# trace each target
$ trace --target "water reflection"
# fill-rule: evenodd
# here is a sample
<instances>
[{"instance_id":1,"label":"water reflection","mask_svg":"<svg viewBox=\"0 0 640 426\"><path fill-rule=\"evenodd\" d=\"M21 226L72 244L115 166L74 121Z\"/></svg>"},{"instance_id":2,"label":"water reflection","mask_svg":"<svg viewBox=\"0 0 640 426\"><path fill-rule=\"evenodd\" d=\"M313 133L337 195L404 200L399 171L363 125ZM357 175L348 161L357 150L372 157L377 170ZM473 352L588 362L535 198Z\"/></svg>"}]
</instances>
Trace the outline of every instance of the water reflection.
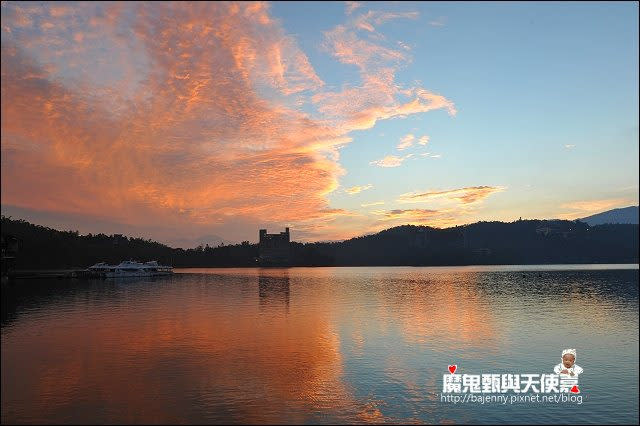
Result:
<instances>
[{"instance_id":1,"label":"water reflection","mask_svg":"<svg viewBox=\"0 0 640 426\"><path fill-rule=\"evenodd\" d=\"M464 274L452 274L422 277L409 275L406 279L398 284L393 292L382 292L385 299L384 308L397 310L400 315L403 334L408 341L419 343L435 343L441 348L445 346L470 349L475 348L496 351L502 337L488 298L478 290L479 274L472 272Z\"/></svg>"},{"instance_id":2,"label":"water reflection","mask_svg":"<svg viewBox=\"0 0 640 426\"><path fill-rule=\"evenodd\" d=\"M246 423L461 422L481 418L488 422L523 421L628 421L637 418L638 271L575 271L571 272L435 271L430 268L335 268L257 269L215 270L151 280L28 282L2 291L2 422L129 423ZM449 406L438 401L441 376L446 365L455 361L468 371L535 371L555 365L559 351L568 344L578 349L580 364L585 370L584 394L592 396L592 405L577 412L565 407L509 407L501 409ZM626 395L612 394L609 385L613 382L632 390ZM616 363L633 366L620 373L614 368Z\"/></svg>"},{"instance_id":3,"label":"water reflection","mask_svg":"<svg viewBox=\"0 0 640 426\"><path fill-rule=\"evenodd\" d=\"M276 307L284 307L288 313L289 304L290 282L288 269L281 269L279 275L261 273L258 277L259 299L261 308Z\"/></svg>"},{"instance_id":4,"label":"water reflection","mask_svg":"<svg viewBox=\"0 0 640 426\"><path fill-rule=\"evenodd\" d=\"M125 277L106 279L23 279L11 281L2 287L2 326L9 325L17 319L19 315L28 313L33 310L39 311L46 307L53 309L52 305L68 303L72 300L91 300L95 303L104 303L120 296L118 286L127 285L132 288L146 283L173 282L172 277L161 276L157 277Z\"/></svg>"},{"instance_id":5,"label":"water reflection","mask_svg":"<svg viewBox=\"0 0 640 426\"><path fill-rule=\"evenodd\" d=\"M39 307L39 315L25 315L9 330L3 330L3 419L67 422L170 422L227 420L233 422L276 422L285 411L291 421L302 422L315 412L344 407L351 401L342 379L342 362L337 334L321 310L310 309L300 312L296 321L287 321L286 312L265 317L259 315L260 310L242 295L248 280L240 280L239 285L213 288L208 280L186 280L170 286L155 282L104 283L106 289L116 288L116 292L102 291L111 303L94 303L77 295L86 293L82 288L67 292L63 298L50 299ZM288 305L288 276L264 277L258 282L259 308ZM31 401L27 407L19 401Z\"/></svg>"}]
</instances>

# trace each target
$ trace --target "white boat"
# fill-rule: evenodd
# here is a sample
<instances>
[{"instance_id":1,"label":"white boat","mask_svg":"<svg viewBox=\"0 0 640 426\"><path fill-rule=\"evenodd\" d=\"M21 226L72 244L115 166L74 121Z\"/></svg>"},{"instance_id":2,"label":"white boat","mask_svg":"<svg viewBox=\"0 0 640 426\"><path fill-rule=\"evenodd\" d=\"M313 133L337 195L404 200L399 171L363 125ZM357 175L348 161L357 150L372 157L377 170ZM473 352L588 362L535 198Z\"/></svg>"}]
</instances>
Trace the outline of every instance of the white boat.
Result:
<instances>
[{"instance_id":1,"label":"white boat","mask_svg":"<svg viewBox=\"0 0 640 426\"><path fill-rule=\"evenodd\" d=\"M157 261L152 261L144 263L133 261L124 261L117 265L109 265L103 262L94 265L88 268L89 271L96 272L102 274L108 278L131 277L144 277L168 275L173 274L173 268L170 266L159 265Z\"/></svg>"}]
</instances>

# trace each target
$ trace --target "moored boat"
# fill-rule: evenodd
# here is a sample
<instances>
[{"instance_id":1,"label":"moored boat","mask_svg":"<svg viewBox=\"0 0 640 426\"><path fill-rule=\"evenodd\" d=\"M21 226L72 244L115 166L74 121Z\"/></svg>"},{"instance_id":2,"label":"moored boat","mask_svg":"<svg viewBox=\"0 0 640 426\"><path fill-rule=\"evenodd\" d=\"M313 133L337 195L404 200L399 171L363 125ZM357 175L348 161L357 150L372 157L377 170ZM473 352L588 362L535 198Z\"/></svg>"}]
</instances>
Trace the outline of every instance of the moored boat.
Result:
<instances>
[{"instance_id":1,"label":"moored boat","mask_svg":"<svg viewBox=\"0 0 640 426\"><path fill-rule=\"evenodd\" d=\"M109 265L103 262L94 265L88 268L88 271L99 273L108 278L131 277L144 277L170 275L173 273L173 267L161 265L156 261L152 261L144 263L133 261L124 261L117 265Z\"/></svg>"}]
</instances>

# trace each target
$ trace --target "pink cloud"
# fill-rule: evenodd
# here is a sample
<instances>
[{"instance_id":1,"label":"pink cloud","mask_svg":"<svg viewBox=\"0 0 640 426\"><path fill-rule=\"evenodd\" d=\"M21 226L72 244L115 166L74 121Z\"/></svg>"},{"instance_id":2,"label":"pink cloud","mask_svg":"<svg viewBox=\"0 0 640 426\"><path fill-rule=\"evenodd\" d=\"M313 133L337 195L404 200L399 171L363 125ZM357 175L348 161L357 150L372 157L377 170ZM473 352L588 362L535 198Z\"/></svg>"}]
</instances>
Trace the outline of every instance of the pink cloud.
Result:
<instances>
[{"instance_id":1,"label":"pink cloud","mask_svg":"<svg viewBox=\"0 0 640 426\"><path fill-rule=\"evenodd\" d=\"M355 186L345 189L345 192L351 195L353 195L372 188L374 186L370 184L367 185L357 186Z\"/></svg>"},{"instance_id":2,"label":"pink cloud","mask_svg":"<svg viewBox=\"0 0 640 426\"><path fill-rule=\"evenodd\" d=\"M353 13L353 11L354 11L362 6L362 4L361 2L351 1L347 1L345 2L346 8L346 14L349 15Z\"/></svg>"},{"instance_id":3,"label":"pink cloud","mask_svg":"<svg viewBox=\"0 0 640 426\"><path fill-rule=\"evenodd\" d=\"M360 70L361 86L346 86L340 91L326 91L313 96L312 100L320 112L347 132L354 130L364 130L373 127L378 121L441 109L446 109L451 116L457 112L453 103L442 95L433 93L421 87L413 87L405 88L395 82L395 75L398 68L410 61L405 50L398 50L375 30L374 25L380 25L391 19L411 19L417 17L417 13L394 13L370 11L355 18L351 23L337 26L325 33L324 48L342 63L355 66ZM364 29L370 34L364 39L357 32Z\"/></svg>"},{"instance_id":4,"label":"pink cloud","mask_svg":"<svg viewBox=\"0 0 640 426\"><path fill-rule=\"evenodd\" d=\"M177 3L116 3L99 6L81 2L72 8L50 5L26 11L9 3L12 12L3 23L12 35L2 42L2 203L22 208L81 215L138 226L153 225L208 228L235 220L256 223L266 219L272 223L306 226L309 237L357 234L364 220L347 211L330 208L326 195L338 188L338 180L345 172L340 165L338 148L350 142L353 130L373 127L375 121L443 108L455 115L453 103L420 87L404 88L394 81L397 66L408 61L405 53L355 35L355 25L338 27L328 33L326 43L333 56L345 64L359 66L363 84L340 91L327 90L307 56L269 13L268 3L192 3L189 8ZM415 17L410 14L368 14L362 21L378 27L390 19ZM305 102L311 102L319 112L313 115L299 108ZM24 25L34 26L31 33L11 31ZM107 47L106 56L92 41L98 39ZM390 155L379 164L389 167L395 161Z\"/></svg>"},{"instance_id":5,"label":"pink cloud","mask_svg":"<svg viewBox=\"0 0 640 426\"><path fill-rule=\"evenodd\" d=\"M396 19L415 19L419 16L419 12L393 12L369 11L368 12L358 16L353 21L352 25L356 28L371 32L375 32L375 26L379 26L388 21Z\"/></svg>"},{"instance_id":6,"label":"pink cloud","mask_svg":"<svg viewBox=\"0 0 640 426\"><path fill-rule=\"evenodd\" d=\"M379 45L358 37L353 29L340 24L332 30L325 33L325 47L335 57L341 62L357 66L363 71L379 62L398 62L406 60L406 56L403 52Z\"/></svg>"},{"instance_id":7,"label":"pink cloud","mask_svg":"<svg viewBox=\"0 0 640 426\"><path fill-rule=\"evenodd\" d=\"M371 213L377 218L377 222L370 225L370 232L377 232L383 229L402 224L424 225L433 227L442 228L454 226L463 221L467 212L451 209L435 210L437 209L394 209L390 210L378 210Z\"/></svg>"},{"instance_id":8,"label":"pink cloud","mask_svg":"<svg viewBox=\"0 0 640 426\"><path fill-rule=\"evenodd\" d=\"M71 87L62 86L16 49L3 46L2 61L3 118L2 153L7 160L3 165L2 203L25 207L99 215L110 211L116 220L141 223L146 220L168 216L205 223L223 220L230 215L269 216L275 220L291 220L324 216L328 207L323 195L337 187L337 178L342 172L338 165L320 152L347 141L330 129L298 112L261 98L251 86L252 81L266 81L265 76L272 76L273 85L286 93L320 84L306 57L278 27L273 28L273 37L258 34L261 26L275 25L264 14L264 8L249 4L234 16L229 9L234 5L198 4L195 10L164 4L153 8L163 19L152 18L151 6L140 5L136 33L152 66L134 98L136 102L120 104L123 113L114 115L105 105ZM288 54L278 57L272 52L277 45ZM254 52L271 52L271 56L260 58ZM198 46L210 44L218 47L204 50ZM54 13L54 17L64 20L69 15ZM108 22L94 21L94 25L109 26ZM290 207L286 211L280 208L284 202ZM181 26L168 25L173 20ZM103 27L106 37L111 32ZM292 139L290 133L301 135Z\"/></svg>"},{"instance_id":9,"label":"pink cloud","mask_svg":"<svg viewBox=\"0 0 640 426\"><path fill-rule=\"evenodd\" d=\"M397 146L398 151L399 150L403 150L412 146L415 140L415 136L412 134L407 134L402 138Z\"/></svg>"},{"instance_id":10,"label":"pink cloud","mask_svg":"<svg viewBox=\"0 0 640 426\"><path fill-rule=\"evenodd\" d=\"M573 212L566 212L560 213L556 216L563 219L576 219L615 208L620 207L625 207L636 203L629 199L621 198L615 199L604 199L586 200L569 202L561 205L563 209L573 210Z\"/></svg>"},{"instance_id":11,"label":"pink cloud","mask_svg":"<svg viewBox=\"0 0 640 426\"><path fill-rule=\"evenodd\" d=\"M468 187L450 190L438 191L432 191L412 193L402 194L397 201L408 203L423 202L435 199L447 199L456 200L463 204L471 204L479 202L483 200L493 193L499 192L504 190L504 187L479 186Z\"/></svg>"}]
</instances>

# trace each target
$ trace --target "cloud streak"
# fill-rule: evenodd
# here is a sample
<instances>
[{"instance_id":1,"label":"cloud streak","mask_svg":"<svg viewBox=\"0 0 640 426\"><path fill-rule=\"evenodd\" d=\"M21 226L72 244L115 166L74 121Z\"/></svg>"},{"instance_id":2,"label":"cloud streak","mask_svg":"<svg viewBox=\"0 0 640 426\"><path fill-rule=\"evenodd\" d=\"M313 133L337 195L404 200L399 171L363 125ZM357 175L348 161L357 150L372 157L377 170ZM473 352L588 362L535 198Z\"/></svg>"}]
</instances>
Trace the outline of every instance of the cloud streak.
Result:
<instances>
[{"instance_id":1,"label":"cloud streak","mask_svg":"<svg viewBox=\"0 0 640 426\"><path fill-rule=\"evenodd\" d=\"M563 212L556 215L557 218L571 220L579 219L588 216L616 208L626 207L637 204L637 202L630 199L622 198L617 198L613 199L606 199L586 200L576 201L565 203L560 206L563 209L572 210L568 212Z\"/></svg>"},{"instance_id":2,"label":"cloud streak","mask_svg":"<svg viewBox=\"0 0 640 426\"><path fill-rule=\"evenodd\" d=\"M370 164L380 167L388 168L397 167L401 165L408 156L400 157L388 155L383 158L379 160L371 161Z\"/></svg>"},{"instance_id":3,"label":"cloud streak","mask_svg":"<svg viewBox=\"0 0 640 426\"><path fill-rule=\"evenodd\" d=\"M361 204L361 207L369 207L379 205L383 205L386 203L383 201L378 201L376 202Z\"/></svg>"},{"instance_id":4,"label":"cloud streak","mask_svg":"<svg viewBox=\"0 0 640 426\"><path fill-rule=\"evenodd\" d=\"M345 192L351 195L357 194L361 192L372 188L374 186L370 184L366 185L360 186L355 186L345 189Z\"/></svg>"},{"instance_id":5,"label":"cloud streak","mask_svg":"<svg viewBox=\"0 0 640 426\"><path fill-rule=\"evenodd\" d=\"M422 87L403 87L394 80L398 69L411 61L405 48L397 49L398 44L387 40L376 28L391 20L402 19L415 19L419 15L415 12L397 13L370 11L356 17L346 24L336 26L324 34L323 49L345 65L354 66L359 70L361 85L345 85L341 91L326 91L313 96L312 100L317 109L326 118L347 131L368 129L373 127L378 121L436 110L443 109L453 116L457 112L453 102L443 96L429 91Z\"/></svg>"},{"instance_id":6,"label":"cloud streak","mask_svg":"<svg viewBox=\"0 0 640 426\"><path fill-rule=\"evenodd\" d=\"M446 18L441 16L434 20L430 20L429 23L429 25L437 27L442 27L446 25Z\"/></svg>"},{"instance_id":7,"label":"cloud streak","mask_svg":"<svg viewBox=\"0 0 640 426\"><path fill-rule=\"evenodd\" d=\"M506 188L498 186L497 187L487 186L475 186L455 189L451 190L418 192L402 194L397 201L403 203L414 203L425 202L437 199L445 199L454 200L464 204L474 204L482 201L492 194L498 192L505 190Z\"/></svg>"},{"instance_id":8,"label":"cloud streak","mask_svg":"<svg viewBox=\"0 0 640 426\"><path fill-rule=\"evenodd\" d=\"M371 213L377 218L378 223L371 227L370 231L378 231L391 226L396 226L401 224L424 225L441 228L453 226L459 223L461 219L467 212L454 209L394 209L390 210L377 210Z\"/></svg>"},{"instance_id":9,"label":"cloud streak","mask_svg":"<svg viewBox=\"0 0 640 426\"><path fill-rule=\"evenodd\" d=\"M350 1L346 1L345 4L346 8L345 12L347 15L351 15L354 11L362 6L362 2Z\"/></svg>"},{"instance_id":10,"label":"cloud streak","mask_svg":"<svg viewBox=\"0 0 640 426\"><path fill-rule=\"evenodd\" d=\"M412 134L407 134L402 138L397 146L398 151L399 150L403 150L408 148L412 146L415 140L415 136Z\"/></svg>"},{"instance_id":11,"label":"cloud streak","mask_svg":"<svg viewBox=\"0 0 640 426\"><path fill-rule=\"evenodd\" d=\"M373 213L380 216L385 220L398 219L404 219L412 221L417 220L426 220L434 217L440 214L439 210L421 209L393 209L395 210L383 211L378 211Z\"/></svg>"}]
</instances>

